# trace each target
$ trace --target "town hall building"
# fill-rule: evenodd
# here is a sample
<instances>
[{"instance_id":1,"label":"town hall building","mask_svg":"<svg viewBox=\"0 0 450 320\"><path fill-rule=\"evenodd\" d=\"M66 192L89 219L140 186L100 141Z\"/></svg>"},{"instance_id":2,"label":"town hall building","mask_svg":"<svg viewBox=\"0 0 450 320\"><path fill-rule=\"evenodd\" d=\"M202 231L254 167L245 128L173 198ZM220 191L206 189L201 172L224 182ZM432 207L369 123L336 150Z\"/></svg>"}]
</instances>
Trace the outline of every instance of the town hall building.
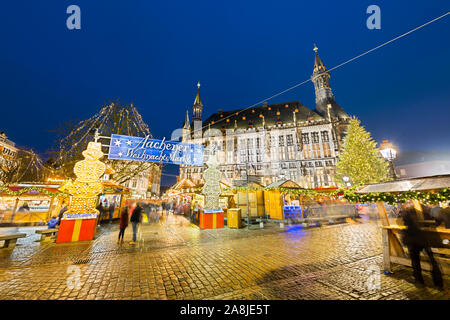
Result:
<instances>
[{"instance_id":1,"label":"town hall building","mask_svg":"<svg viewBox=\"0 0 450 320\"><path fill-rule=\"evenodd\" d=\"M330 86L330 74L318 55L316 46L314 46L315 56L313 73L311 78L315 89L316 105L313 111L298 101L292 101L270 105L266 103L253 108L225 111L220 110L202 121L203 105L200 96L200 83L194 101L191 121L187 112L182 131L182 141L188 143L202 143L205 147L205 162L210 152L215 152L224 183L232 185L234 180L244 180L247 174L264 186L280 180L290 179L305 188L313 188L337 186L334 178L336 163L341 150L350 118L344 110L336 102ZM202 184L202 172L207 168L182 165L180 169L180 179L187 178L198 184Z\"/></svg>"}]
</instances>

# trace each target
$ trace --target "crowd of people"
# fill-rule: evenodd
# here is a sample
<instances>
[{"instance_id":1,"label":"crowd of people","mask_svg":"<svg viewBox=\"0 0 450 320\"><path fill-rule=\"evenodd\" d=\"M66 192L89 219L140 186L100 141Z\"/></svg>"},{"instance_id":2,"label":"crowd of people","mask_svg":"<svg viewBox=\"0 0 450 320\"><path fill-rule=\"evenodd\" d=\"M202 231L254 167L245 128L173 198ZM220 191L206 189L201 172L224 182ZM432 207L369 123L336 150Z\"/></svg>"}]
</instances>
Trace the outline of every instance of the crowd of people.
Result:
<instances>
[{"instance_id":1,"label":"crowd of people","mask_svg":"<svg viewBox=\"0 0 450 320\"><path fill-rule=\"evenodd\" d=\"M435 259L431 247L441 247L441 239L430 237L430 233L425 232L421 229L422 219L426 221L435 221L435 226L441 226L446 228L450 228L450 207L447 206L443 208L438 205L423 205L423 217L419 218L412 202L410 202L397 207L396 216L401 217L406 228L403 232L402 239L403 245L407 247L413 269L413 274L415 281L419 286L424 284L421 267L420 258L420 253L423 252L427 254L430 263L432 267L432 276L435 287L443 288L443 283L442 274L438 264ZM130 244L135 245L137 241L139 226L142 222L152 223L158 223L164 216L167 227L169 217L176 215L183 216L192 223L199 224L199 216L202 209L201 205L197 201L187 202L177 202L173 200L145 201L139 201L129 200L127 204L121 208L117 243L120 244L124 242L124 237L126 229L131 222L132 228L132 240ZM53 217L48 223L48 228L55 228L59 225L64 214L68 209L67 203L63 202L58 216ZM112 221L115 204L110 204L108 208L104 208L101 201L97 208L100 213L100 217L109 214L109 221Z\"/></svg>"},{"instance_id":2,"label":"crowd of people","mask_svg":"<svg viewBox=\"0 0 450 320\"><path fill-rule=\"evenodd\" d=\"M158 223L164 216L165 218L166 227L169 223L170 217L175 215L182 216L188 219L191 223L198 224L201 207L199 203L195 201L192 203L178 203L172 200L166 201L144 201L130 202L123 206L120 213L119 231L117 243L120 244L124 242L124 238L125 230L131 222L133 234L130 244L135 245L137 240L137 236L139 228L139 224L144 222L149 223ZM102 211L101 202L97 208L97 209Z\"/></svg>"}]
</instances>

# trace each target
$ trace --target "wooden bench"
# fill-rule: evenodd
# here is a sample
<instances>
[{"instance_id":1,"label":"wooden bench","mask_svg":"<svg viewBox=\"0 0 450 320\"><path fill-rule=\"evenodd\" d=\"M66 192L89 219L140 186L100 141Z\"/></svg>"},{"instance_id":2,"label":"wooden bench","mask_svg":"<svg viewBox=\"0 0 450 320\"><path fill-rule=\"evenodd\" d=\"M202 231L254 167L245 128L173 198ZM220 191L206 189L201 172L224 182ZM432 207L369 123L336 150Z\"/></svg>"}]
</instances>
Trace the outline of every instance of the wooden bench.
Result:
<instances>
[{"instance_id":1,"label":"wooden bench","mask_svg":"<svg viewBox=\"0 0 450 320\"><path fill-rule=\"evenodd\" d=\"M3 240L4 240L4 244L2 248L1 246L2 249L5 248L13 249L15 247L17 239L26 237L26 234L24 233L16 233L12 234L4 234L0 235L0 241Z\"/></svg>"},{"instance_id":2,"label":"wooden bench","mask_svg":"<svg viewBox=\"0 0 450 320\"><path fill-rule=\"evenodd\" d=\"M56 235L59 229L57 228L52 228L50 229L44 229L36 230L35 233L40 234L41 234L41 236L40 240L42 241L46 239L48 235L52 236Z\"/></svg>"}]
</instances>

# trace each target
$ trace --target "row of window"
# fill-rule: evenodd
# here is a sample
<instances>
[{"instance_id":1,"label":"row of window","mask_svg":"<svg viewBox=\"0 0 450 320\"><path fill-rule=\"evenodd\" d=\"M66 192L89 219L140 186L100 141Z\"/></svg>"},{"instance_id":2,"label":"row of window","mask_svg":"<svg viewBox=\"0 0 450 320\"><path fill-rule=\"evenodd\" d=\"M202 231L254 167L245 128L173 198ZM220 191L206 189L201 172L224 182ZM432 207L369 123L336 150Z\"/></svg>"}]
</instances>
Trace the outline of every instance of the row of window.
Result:
<instances>
[{"instance_id":1,"label":"row of window","mask_svg":"<svg viewBox=\"0 0 450 320\"><path fill-rule=\"evenodd\" d=\"M283 146L294 146L294 134L288 134L286 135L278 135L278 146L282 147ZM313 132L311 133L302 133L302 140L303 144L310 144L310 142L315 143L319 143L319 132ZM254 148L254 139L256 142L255 147L260 149L261 145L261 138L257 137L256 139L251 138L245 139L240 139L240 145L243 146L246 144L246 149L250 149ZM329 142L329 131L320 131L320 135L322 142ZM270 146L276 146L276 136L270 136Z\"/></svg>"},{"instance_id":2,"label":"row of window","mask_svg":"<svg viewBox=\"0 0 450 320\"><path fill-rule=\"evenodd\" d=\"M331 160L327 160L323 162L321 161L315 161L305 162L301 164L297 162L285 162L281 163L281 169L286 169L307 168L311 168L332 167L334 162ZM185 171L188 174L193 173L191 174L202 173L202 168L190 168ZM231 175L236 171L234 170L227 169L223 167L218 169L224 173L226 172ZM251 165L251 169L262 170L263 166L264 165L259 164ZM245 166L240 165L239 170L245 170ZM276 169L278 165L274 163L272 168Z\"/></svg>"},{"instance_id":3,"label":"row of window","mask_svg":"<svg viewBox=\"0 0 450 320\"><path fill-rule=\"evenodd\" d=\"M311 140L312 142L313 143L319 143L319 132L314 132L310 133L302 133L302 140L303 144L310 144ZM321 131L320 134L322 141L323 142L329 142L329 135L328 131Z\"/></svg>"},{"instance_id":4,"label":"row of window","mask_svg":"<svg viewBox=\"0 0 450 320\"><path fill-rule=\"evenodd\" d=\"M9 149L5 147L3 147L3 154L7 155L11 157L15 157L16 153L16 152Z\"/></svg>"}]
</instances>

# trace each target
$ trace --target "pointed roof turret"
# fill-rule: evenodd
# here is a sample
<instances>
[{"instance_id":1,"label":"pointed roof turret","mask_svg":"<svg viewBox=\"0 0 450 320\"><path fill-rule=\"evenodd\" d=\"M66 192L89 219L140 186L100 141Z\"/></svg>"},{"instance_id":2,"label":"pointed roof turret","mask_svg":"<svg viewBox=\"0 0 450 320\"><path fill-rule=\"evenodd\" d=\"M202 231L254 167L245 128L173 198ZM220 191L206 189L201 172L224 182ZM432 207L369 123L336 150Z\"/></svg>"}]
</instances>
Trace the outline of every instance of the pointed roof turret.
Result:
<instances>
[{"instance_id":1,"label":"pointed roof turret","mask_svg":"<svg viewBox=\"0 0 450 320\"><path fill-rule=\"evenodd\" d=\"M188 129L190 128L190 124L189 119L188 110L186 110L186 116L185 121L183 127L183 129Z\"/></svg>"},{"instance_id":2,"label":"pointed roof turret","mask_svg":"<svg viewBox=\"0 0 450 320\"><path fill-rule=\"evenodd\" d=\"M200 82L198 82L197 85L198 88L196 97L194 103L194 105L198 105L203 106L201 101L200 94Z\"/></svg>"},{"instance_id":3,"label":"pointed roof turret","mask_svg":"<svg viewBox=\"0 0 450 320\"><path fill-rule=\"evenodd\" d=\"M317 52L318 51L318 47L314 44L314 48L313 49L315 53L314 71L314 73L319 72L327 71L327 70L320 58Z\"/></svg>"}]
</instances>

